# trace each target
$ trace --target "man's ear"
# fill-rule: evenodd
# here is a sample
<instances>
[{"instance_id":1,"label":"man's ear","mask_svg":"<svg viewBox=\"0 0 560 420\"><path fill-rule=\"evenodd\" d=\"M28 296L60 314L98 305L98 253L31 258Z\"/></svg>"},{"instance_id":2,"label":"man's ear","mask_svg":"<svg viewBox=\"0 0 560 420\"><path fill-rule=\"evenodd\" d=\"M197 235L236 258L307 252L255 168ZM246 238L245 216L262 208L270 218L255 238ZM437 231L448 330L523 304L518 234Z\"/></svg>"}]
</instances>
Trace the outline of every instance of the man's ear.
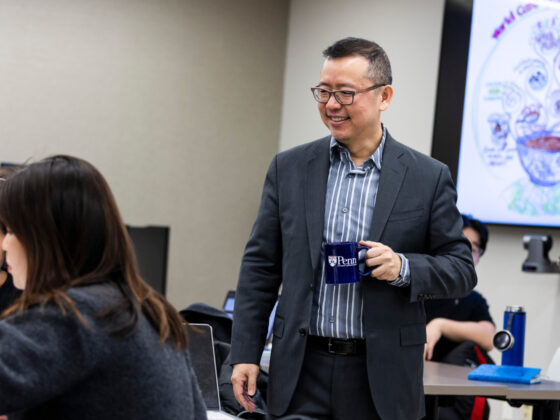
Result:
<instances>
[{"instance_id":1,"label":"man's ear","mask_svg":"<svg viewBox=\"0 0 560 420\"><path fill-rule=\"evenodd\" d=\"M387 85L382 88L381 97L382 100L380 104L380 111L385 111L389 106L391 102L394 92L393 88L391 85Z\"/></svg>"}]
</instances>

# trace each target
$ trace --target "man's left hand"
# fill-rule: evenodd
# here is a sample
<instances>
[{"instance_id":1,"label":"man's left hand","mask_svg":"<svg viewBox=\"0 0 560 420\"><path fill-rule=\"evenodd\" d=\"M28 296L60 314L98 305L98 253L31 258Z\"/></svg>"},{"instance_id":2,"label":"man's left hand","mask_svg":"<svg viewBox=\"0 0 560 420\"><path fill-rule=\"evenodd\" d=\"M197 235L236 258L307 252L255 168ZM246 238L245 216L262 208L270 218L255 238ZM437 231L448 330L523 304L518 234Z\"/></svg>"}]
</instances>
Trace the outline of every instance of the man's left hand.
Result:
<instances>
[{"instance_id":1,"label":"man's left hand","mask_svg":"<svg viewBox=\"0 0 560 420\"><path fill-rule=\"evenodd\" d=\"M371 274L371 276L379 280L392 281L396 280L400 274L402 262L399 256L389 247L379 242L367 241L360 241L360 245L368 246L370 249L366 251L366 265L370 267L375 267Z\"/></svg>"}]
</instances>

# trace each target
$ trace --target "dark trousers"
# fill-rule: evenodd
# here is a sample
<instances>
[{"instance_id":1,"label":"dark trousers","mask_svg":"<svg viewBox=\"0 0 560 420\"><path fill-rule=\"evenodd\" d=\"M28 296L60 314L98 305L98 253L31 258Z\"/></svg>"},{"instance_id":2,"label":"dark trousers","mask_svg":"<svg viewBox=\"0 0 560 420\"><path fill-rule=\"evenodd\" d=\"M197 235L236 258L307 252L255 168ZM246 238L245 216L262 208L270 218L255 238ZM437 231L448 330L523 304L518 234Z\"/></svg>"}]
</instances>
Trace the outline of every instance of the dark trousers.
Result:
<instances>
[{"instance_id":1,"label":"dark trousers","mask_svg":"<svg viewBox=\"0 0 560 420\"><path fill-rule=\"evenodd\" d=\"M305 356L302 369L294 395L285 416L296 414L302 415L319 420L375 420L379 419L372 400L367 376L366 359L366 354L342 355L330 354L326 349L318 349L308 345Z\"/></svg>"}]
</instances>

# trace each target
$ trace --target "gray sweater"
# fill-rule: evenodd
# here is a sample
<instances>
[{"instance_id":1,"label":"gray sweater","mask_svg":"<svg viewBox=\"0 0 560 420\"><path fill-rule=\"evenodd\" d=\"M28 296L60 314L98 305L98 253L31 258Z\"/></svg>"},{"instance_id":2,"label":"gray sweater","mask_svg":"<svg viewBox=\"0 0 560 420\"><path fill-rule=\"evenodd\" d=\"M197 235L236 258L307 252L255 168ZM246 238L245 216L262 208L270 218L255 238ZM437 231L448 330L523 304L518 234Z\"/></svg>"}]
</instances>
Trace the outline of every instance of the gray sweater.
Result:
<instances>
[{"instance_id":1,"label":"gray sweater","mask_svg":"<svg viewBox=\"0 0 560 420\"><path fill-rule=\"evenodd\" d=\"M160 344L158 334L144 316L140 314L137 332L126 338L117 338L108 334L107 325L94 316L120 297L120 292L113 286L104 284L72 288L68 293L91 328L86 328L70 311L65 316L57 306L49 304L42 309L36 306L0 322L0 414L11 413L8 418L75 419L191 419L195 420L206 419L206 409L187 354L176 350L173 344Z\"/></svg>"}]
</instances>

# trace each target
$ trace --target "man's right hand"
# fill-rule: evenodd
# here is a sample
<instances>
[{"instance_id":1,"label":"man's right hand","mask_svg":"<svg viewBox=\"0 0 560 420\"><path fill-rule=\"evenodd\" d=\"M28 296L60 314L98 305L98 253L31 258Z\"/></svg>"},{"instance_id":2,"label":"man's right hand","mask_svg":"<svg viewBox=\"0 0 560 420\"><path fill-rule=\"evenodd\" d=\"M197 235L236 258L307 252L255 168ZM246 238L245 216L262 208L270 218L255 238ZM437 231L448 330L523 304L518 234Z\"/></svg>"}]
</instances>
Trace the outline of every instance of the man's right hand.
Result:
<instances>
[{"instance_id":1,"label":"man's right hand","mask_svg":"<svg viewBox=\"0 0 560 420\"><path fill-rule=\"evenodd\" d=\"M244 363L240 364L234 364L233 371L231 378L234 394L236 399L247 411L252 412L254 411L256 407L252 399L256 392L256 384L259 371L259 366L256 364L251 364Z\"/></svg>"}]
</instances>

